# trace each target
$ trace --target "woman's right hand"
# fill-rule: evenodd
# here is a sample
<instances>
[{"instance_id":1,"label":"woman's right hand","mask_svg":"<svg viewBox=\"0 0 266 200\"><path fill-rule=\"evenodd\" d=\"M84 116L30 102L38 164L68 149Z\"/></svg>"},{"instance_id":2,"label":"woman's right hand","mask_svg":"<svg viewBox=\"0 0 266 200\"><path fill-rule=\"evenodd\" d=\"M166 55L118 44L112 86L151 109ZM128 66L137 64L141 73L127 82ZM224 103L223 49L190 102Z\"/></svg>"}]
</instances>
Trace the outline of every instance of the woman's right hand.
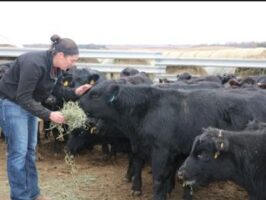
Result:
<instances>
[{"instance_id":1,"label":"woman's right hand","mask_svg":"<svg viewBox=\"0 0 266 200\"><path fill-rule=\"evenodd\" d=\"M49 119L54 122L60 124L62 124L64 121L64 117L62 113L58 111L54 111L50 113Z\"/></svg>"}]
</instances>

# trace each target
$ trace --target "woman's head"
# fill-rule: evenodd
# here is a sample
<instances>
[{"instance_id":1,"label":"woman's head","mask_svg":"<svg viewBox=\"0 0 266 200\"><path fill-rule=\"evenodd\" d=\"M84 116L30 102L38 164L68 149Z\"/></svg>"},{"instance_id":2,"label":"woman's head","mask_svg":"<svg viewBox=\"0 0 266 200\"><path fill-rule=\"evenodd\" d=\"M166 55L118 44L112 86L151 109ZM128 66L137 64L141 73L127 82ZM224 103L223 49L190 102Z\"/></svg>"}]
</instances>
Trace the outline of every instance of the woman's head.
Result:
<instances>
[{"instance_id":1,"label":"woman's head","mask_svg":"<svg viewBox=\"0 0 266 200\"><path fill-rule=\"evenodd\" d=\"M63 70L66 70L72 67L78 59L79 55L79 52L77 44L72 40L68 38L62 38L57 35L53 35L51 38L52 44L51 49L53 56L53 63L54 67L57 67Z\"/></svg>"}]
</instances>

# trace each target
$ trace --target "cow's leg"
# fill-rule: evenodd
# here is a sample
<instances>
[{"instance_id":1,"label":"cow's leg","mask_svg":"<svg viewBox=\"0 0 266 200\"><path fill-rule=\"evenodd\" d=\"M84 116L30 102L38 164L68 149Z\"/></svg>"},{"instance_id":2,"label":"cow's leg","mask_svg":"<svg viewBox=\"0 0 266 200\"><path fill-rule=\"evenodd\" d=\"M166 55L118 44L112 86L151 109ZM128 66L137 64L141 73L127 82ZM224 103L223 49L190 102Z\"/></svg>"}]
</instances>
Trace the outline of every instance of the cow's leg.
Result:
<instances>
[{"instance_id":1,"label":"cow's leg","mask_svg":"<svg viewBox=\"0 0 266 200\"><path fill-rule=\"evenodd\" d=\"M44 122L43 126L44 126L43 130L44 128L44 136L46 140L48 140L51 133L50 126L50 121L44 121L43 124Z\"/></svg>"},{"instance_id":2,"label":"cow's leg","mask_svg":"<svg viewBox=\"0 0 266 200\"><path fill-rule=\"evenodd\" d=\"M110 155L110 151L109 148L108 143L104 140L102 144L102 150L103 154L107 157Z\"/></svg>"},{"instance_id":3,"label":"cow's leg","mask_svg":"<svg viewBox=\"0 0 266 200\"><path fill-rule=\"evenodd\" d=\"M55 129L52 129L52 133L54 137L54 146L53 144L54 148L53 146L54 151L54 155L57 156L61 153L61 143L63 139L63 137L60 137L59 139L60 133L59 135L59 130L57 128L53 128Z\"/></svg>"},{"instance_id":4,"label":"cow's leg","mask_svg":"<svg viewBox=\"0 0 266 200\"><path fill-rule=\"evenodd\" d=\"M108 143L105 141L104 140L101 146L102 146L103 157L101 158L106 161L109 160L110 156L110 152Z\"/></svg>"},{"instance_id":5,"label":"cow's leg","mask_svg":"<svg viewBox=\"0 0 266 200\"><path fill-rule=\"evenodd\" d=\"M153 183L153 195L154 193L153 199L156 200L165 200L167 195L167 186L169 182L168 183L171 173L171 168L173 168L173 163L170 158L170 153L168 149L166 148L159 148L157 147L152 149L152 163Z\"/></svg>"},{"instance_id":6,"label":"cow's leg","mask_svg":"<svg viewBox=\"0 0 266 200\"><path fill-rule=\"evenodd\" d=\"M128 166L127 171L125 176L125 180L128 182L131 182L132 180L133 175L134 171L133 160L133 155L130 153L128 156Z\"/></svg>"},{"instance_id":7,"label":"cow's leg","mask_svg":"<svg viewBox=\"0 0 266 200\"><path fill-rule=\"evenodd\" d=\"M176 156L171 155L171 163L174 163L169 166L170 168L170 177L168 178L167 187L167 192L169 195L174 188L175 186L176 177L176 173L177 169L181 166L185 159L186 159L187 155L181 154ZM189 187L188 193L191 197L190 192L191 194L191 191ZM184 199L188 199L190 198L186 198ZM175 160L172 160L173 159Z\"/></svg>"},{"instance_id":8,"label":"cow's leg","mask_svg":"<svg viewBox=\"0 0 266 200\"><path fill-rule=\"evenodd\" d=\"M176 173L178 164L177 162L173 162L173 163L170 167L169 165L170 169L170 176L167 180L167 193L170 194L174 188L175 187Z\"/></svg>"},{"instance_id":9,"label":"cow's leg","mask_svg":"<svg viewBox=\"0 0 266 200\"><path fill-rule=\"evenodd\" d=\"M133 155L133 174L132 191L132 195L134 196L138 196L142 194L142 189L141 191L142 183L142 179L141 177L142 169L144 165L144 159L143 159L137 155Z\"/></svg>"},{"instance_id":10,"label":"cow's leg","mask_svg":"<svg viewBox=\"0 0 266 200\"><path fill-rule=\"evenodd\" d=\"M193 193L191 192L193 192L191 187L189 186L185 186L183 190L182 200L192 200L193 198Z\"/></svg>"}]
</instances>

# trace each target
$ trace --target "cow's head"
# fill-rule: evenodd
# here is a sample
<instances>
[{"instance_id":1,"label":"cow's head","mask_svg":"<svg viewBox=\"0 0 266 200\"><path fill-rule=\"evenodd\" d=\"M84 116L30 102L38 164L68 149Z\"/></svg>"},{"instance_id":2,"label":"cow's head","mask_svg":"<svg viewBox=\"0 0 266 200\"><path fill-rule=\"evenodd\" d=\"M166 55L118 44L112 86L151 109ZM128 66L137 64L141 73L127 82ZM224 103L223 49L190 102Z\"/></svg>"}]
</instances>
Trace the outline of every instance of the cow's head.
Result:
<instances>
[{"instance_id":1,"label":"cow's head","mask_svg":"<svg viewBox=\"0 0 266 200\"><path fill-rule=\"evenodd\" d=\"M116 112L115 113L114 105L117 99L118 94L119 96L120 86L115 81L109 80L108 81L104 81L98 84L97 84L93 87L85 94L79 100L81 108L86 112L88 116L105 119L109 119L114 117Z\"/></svg>"},{"instance_id":2,"label":"cow's head","mask_svg":"<svg viewBox=\"0 0 266 200\"><path fill-rule=\"evenodd\" d=\"M139 71L137 69L129 67L128 67L124 69L120 72L120 77L125 77L135 75L139 73Z\"/></svg>"},{"instance_id":3,"label":"cow's head","mask_svg":"<svg viewBox=\"0 0 266 200\"><path fill-rule=\"evenodd\" d=\"M208 128L204 129L203 133L195 138L190 155L187 158L179 169L178 173L178 177L184 182L184 185L205 185L209 183L214 181L223 180L229 177L231 173L232 165L230 161L229 150L229 142L223 131L218 129Z\"/></svg>"},{"instance_id":4,"label":"cow's head","mask_svg":"<svg viewBox=\"0 0 266 200\"><path fill-rule=\"evenodd\" d=\"M92 85L94 85L99 82L103 80L105 80L105 76L103 75L99 72L98 71L86 68L80 68L72 70L72 85L73 87L77 87L82 85L88 83Z\"/></svg>"}]
</instances>

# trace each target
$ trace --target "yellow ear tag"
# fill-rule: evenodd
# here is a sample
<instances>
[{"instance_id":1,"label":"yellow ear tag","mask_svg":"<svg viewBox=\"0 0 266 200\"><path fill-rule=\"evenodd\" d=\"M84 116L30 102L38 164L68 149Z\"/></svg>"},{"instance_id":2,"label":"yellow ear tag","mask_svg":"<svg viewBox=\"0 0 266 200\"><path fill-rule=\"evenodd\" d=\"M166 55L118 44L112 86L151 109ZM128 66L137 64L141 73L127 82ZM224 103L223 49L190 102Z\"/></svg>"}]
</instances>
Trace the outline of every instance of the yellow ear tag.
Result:
<instances>
[{"instance_id":1,"label":"yellow ear tag","mask_svg":"<svg viewBox=\"0 0 266 200\"><path fill-rule=\"evenodd\" d=\"M220 154L219 152L216 152L214 156L214 159L217 159Z\"/></svg>"},{"instance_id":2,"label":"yellow ear tag","mask_svg":"<svg viewBox=\"0 0 266 200\"><path fill-rule=\"evenodd\" d=\"M90 82L91 85L94 85L95 83L94 79L93 81L92 79Z\"/></svg>"},{"instance_id":3,"label":"yellow ear tag","mask_svg":"<svg viewBox=\"0 0 266 200\"><path fill-rule=\"evenodd\" d=\"M90 132L91 134L95 134L97 129L95 125L94 127L92 127Z\"/></svg>"},{"instance_id":4,"label":"yellow ear tag","mask_svg":"<svg viewBox=\"0 0 266 200\"><path fill-rule=\"evenodd\" d=\"M66 87L68 86L69 82L68 81L64 81L63 86Z\"/></svg>"},{"instance_id":5,"label":"yellow ear tag","mask_svg":"<svg viewBox=\"0 0 266 200\"><path fill-rule=\"evenodd\" d=\"M220 129L219 132L218 137L222 137L222 131Z\"/></svg>"}]
</instances>

